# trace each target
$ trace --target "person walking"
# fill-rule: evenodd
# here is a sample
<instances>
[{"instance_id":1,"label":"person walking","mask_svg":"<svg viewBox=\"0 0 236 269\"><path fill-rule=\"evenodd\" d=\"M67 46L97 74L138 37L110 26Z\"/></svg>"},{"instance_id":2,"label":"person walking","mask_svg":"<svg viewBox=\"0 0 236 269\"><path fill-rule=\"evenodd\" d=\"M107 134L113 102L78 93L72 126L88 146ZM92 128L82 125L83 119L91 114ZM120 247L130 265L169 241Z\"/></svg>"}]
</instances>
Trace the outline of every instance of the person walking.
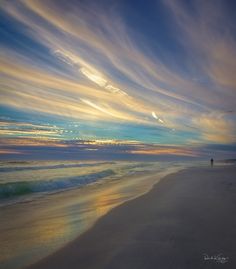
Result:
<instances>
[{"instance_id":1,"label":"person walking","mask_svg":"<svg viewBox=\"0 0 236 269\"><path fill-rule=\"evenodd\" d=\"M211 167L213 167L214 163L214 161L212 157L210 163L211 161Z\"/></svg>"}]
</instances>

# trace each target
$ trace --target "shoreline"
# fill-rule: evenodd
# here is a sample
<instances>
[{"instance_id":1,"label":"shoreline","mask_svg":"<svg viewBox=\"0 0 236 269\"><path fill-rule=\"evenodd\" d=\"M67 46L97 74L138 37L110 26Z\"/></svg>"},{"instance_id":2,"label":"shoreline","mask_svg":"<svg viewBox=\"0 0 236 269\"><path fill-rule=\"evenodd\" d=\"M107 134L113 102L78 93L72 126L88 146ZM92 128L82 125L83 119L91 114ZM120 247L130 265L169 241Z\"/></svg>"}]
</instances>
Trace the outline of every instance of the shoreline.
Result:
<instances>
[{"instance_id":1,"label":"shoreline","mask_svg":"<svg viewBox=\"0 0 236 269\"><path fill-rule=\"evenodd\" d=\"M2 238L0 243L0 247L3 251L0 256L0 261L2 268L12 268L10 269L24 268L45 258L51 255L64 247L93 226L95 222L113 208L125 202L136 198L150 190L152 186L166 175L182 169L182 166L168 166L164 169L157 166L153 171L151 170L146 173L131 174L128 176L124 175L117 180L109 179L100 183L91 184L83 188L75 189L54 193L37 198L27 202L23 202L9 205L1 208L2 221L0 227Z\"/></svg>"},{"instance_id":2,"label":"shoreline","mask_svg":"<svg viewBox=\"0 0 236 269\"><path fill-rule=\"evenodd\" d=\"M163 178L148 192L138 197L128 201L114 208L105 215L98 219L96 223L87 231L58 251L42 260L28 267L33 269L40 268L84 268L88 269L111 268L125 268L130 269L137 268L157 268L158 264L162 269L171 268L214 268L217 264L216 258L220 253L219 264L225 258L224 268L234 268L236 262L233 256L236 249L235 243L236 233L234 228L236 223L235 200L235 182L232 177L236 175L236 166L201 168L188 168L174 174L168 175Z\"/></svg>"}]
</instances>

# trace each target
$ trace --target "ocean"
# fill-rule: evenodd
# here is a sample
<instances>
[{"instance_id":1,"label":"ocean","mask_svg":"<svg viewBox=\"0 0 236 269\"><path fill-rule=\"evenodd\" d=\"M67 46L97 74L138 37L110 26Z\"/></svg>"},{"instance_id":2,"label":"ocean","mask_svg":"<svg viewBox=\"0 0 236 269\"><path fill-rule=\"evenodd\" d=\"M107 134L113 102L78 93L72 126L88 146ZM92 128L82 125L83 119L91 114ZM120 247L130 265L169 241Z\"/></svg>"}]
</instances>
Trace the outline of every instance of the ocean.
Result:
<instances>
[{"instance_id":1,"label":"ocean","mask_svg":"<svg viewBox=\"0 0 236 269\"><path fill-rule=\"evenodd\" d=\"M117 161L29 161L11 162L0 162L0 250L0 269L10 269L22 268L49 255L74 239L93 225L97 219L119 204L141 195L150 190L163 176L193 165L192 163L168 162L139 162Z\"/></svg>"}]
</instances>

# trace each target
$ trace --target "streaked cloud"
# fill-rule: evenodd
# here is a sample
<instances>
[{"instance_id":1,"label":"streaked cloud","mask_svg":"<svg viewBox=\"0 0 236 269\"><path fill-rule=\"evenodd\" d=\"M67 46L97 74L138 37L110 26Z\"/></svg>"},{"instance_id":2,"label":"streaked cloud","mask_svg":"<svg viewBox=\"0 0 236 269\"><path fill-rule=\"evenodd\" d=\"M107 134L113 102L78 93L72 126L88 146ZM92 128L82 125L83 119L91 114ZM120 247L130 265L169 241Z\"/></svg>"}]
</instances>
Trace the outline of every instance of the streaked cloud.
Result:
<instances>
[{"instance_id":1,"label":"streaked cloud","mask_svg":"<svg viewBox=\"0 0 236 269\"><path fill-rule=\"evenodd\" d=\"M105 87L107 83L107 81L99 75L97 74L92 73L92 72L87 69L83 67L81 68L80 69L81 73L84 75L89 79L97 84L101 87Z\"/></svg>"},{"instance_id":2,"label":"streaked cloud","mask_svg":"<svg viewBox=\"0 0 236 269\"><path fill-rule=\"evenodd\" d=\"M164 123L164 121L158 117L154 111L151 112L153 113L151 113L153 117L153 118L157 119L160 123Z\"/></svg>"},{"instance_id":3,"label":"streaked cloud","mask_svg":"<svg viewBox=\"0 0 236 269\"><path fill-rule=\"evenodd\" d=\"M193 158L196 159L202 158L209 159L212 155L213 151L216 158L231 158L234 156L235 146L209 145L176 146L172 145L156 145L144 143L140 143L139 141L111 140L86 140L68 141L51 139L51 138L46 139L28 138L21 137L17 139L12 138L0 139L0 144L2 145L0 153L0 160L5 158L17 160L22 158L31 160L32 158L39 159L58 159L65 160L86 159L101 160L105 159L114 160L139 160L143 161L168 160L176 160Z\"/></svg>"},{"instance_id":4,"label":"streaked cloud","mask_svg":"<svg viewBox=\"0 0 236 269\"><path fill-rule=\"evenodd\" d=\"M76 120L80 120L103 123L113 129L118 124L127 124L141 126L144 140L150 141L149 137L156 135L156 143L159 143L158 134L164 132L166 136L165 144L184 139L187 146L193 143L234 143L236 139L236 124L235 111L236 103L235 56L236 46L234 29L227 13L227 9L222 1L192 1L191 6L182 1L162 1L161 6L167 14L163 19L168 26L170 38L175 44L170 42L161 48L162 34L156 29L138 29L123 13L118 3L115 11L112 3L104 9L104 3L84 3L50 1L23 0L19 1L2 1L1 9L17 26L18 31L38 45L32 48L31 54L25 49L21 50L17 47L1 45L0 62L1 75L0 104L18 110L27 111ZM21 136L65 138L62 134L63 130L54 128L48 129L30 129L17 123L16 127L2 128L1 133L2 137ZM135 149L136 154L155 154L166 152L170 149ZM130 140L136 140L137 134L131 129L127 131ZM176 148L171 153L195 155ZM88 131L80 130L79 139ZM177 46L175 53L167 47ZM101 136L94 127L94 136ZM149 30L156 32L154 37L150 34ZM150 126L156 130L150 133Z\"/></svg>"},{"instance_id":5,"label":"streaked cloud","mask_svg":"<svg viewBox=\"0 0 236 269\"><path fill-rule=\"evenodd\" d=\"M50 158L54 151L58 152L62 155L57 157L61 159L69 157L73 159L76 155L78 159L82 153L84 158L91 158L91 153L95 158L94 154L97 154L99 158L104 158L107 154L111 155L111 158L131 159L135 159L135 156L139 155L141 159L145 160L146 156L169 156L198 157L199 155L197 148L187 148L172 146L163 146L148 144L144 144L137 141L108 140L92 140L88 141L84 140L72 141L67 141L53 140L49 138L44 140L35 138L26 138L22 137L18 139L8 138L1 142L3 147L1 154L10 154L8 155L22 154L30 156L37 156L38 159ZM48 151L49 156L45 155L45 151Z\"/></svg>"},{"instance_id":6,"label":"streaked cloud","mask_svg":"<svg viewBox=\"0 0 236 269\"><path fill-rule=\"evenodd\" d=\"M5 154L9 154L7 155L12 154L12 155L19 154L23 154L19 151L18 151L10 149L0 149L0 155L3 154L4 155Z\"/></svg>"},{"instance_id":7,"label":"streaked cloud","mask_svg":"<svg viewBox=\"0 0 236 269\"><path fill-rule=\"evenodd\" d=\"M158 117L157 117L155 112L152 111L152 116L156 119L158 119Z\"/></svg>"}]
</instances>

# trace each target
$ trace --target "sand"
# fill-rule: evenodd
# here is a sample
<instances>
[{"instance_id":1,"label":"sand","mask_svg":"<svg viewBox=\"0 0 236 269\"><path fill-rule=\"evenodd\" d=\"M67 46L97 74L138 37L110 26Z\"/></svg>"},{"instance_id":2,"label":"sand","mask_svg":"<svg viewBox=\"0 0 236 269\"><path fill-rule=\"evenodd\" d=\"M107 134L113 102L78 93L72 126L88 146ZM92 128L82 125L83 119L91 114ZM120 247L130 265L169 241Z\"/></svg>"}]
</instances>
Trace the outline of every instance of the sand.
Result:
<instances>
[{"instance_id":1,"label":"sand","mask_svg":"<svg viewBox=\"0 0 236 269\"><path fill-rule=\"evenodd\" d=\"M55 269L65 268L88 269L159 269L224 268L236 268L236 166L226 166L225 167L201 168L191 168L166 177L156 184L152 190L144 195L121 205L113 209L106 215L97 221L93 227L61 250L30 267L31 268Z\"/></svg>"}]
</instances>

